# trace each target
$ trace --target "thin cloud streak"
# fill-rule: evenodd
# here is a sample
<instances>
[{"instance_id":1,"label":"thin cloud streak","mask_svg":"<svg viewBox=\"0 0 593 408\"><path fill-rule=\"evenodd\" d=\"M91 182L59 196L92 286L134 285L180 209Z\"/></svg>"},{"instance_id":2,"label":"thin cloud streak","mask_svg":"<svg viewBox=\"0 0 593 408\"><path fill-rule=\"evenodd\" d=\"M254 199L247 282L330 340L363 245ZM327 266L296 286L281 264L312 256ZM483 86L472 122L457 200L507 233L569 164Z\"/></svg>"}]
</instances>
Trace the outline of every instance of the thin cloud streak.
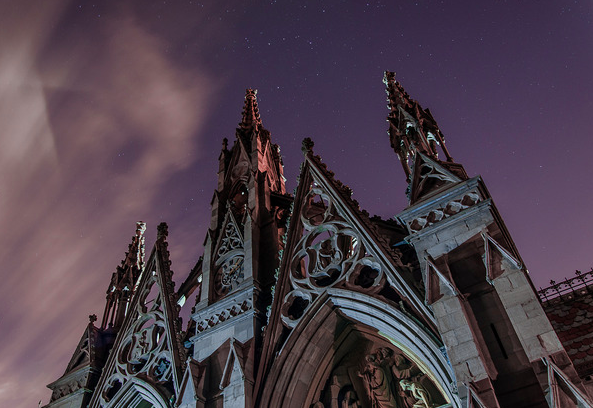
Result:
<instances>
[{"instance_id":1,"label":"thin cloud streak","mask_svg":"<svg viewBox=\"0 0 593 408\"><path fill-rule=\"evenodd\" d=\"M67 0L0 2L0 168L0 308L0 406L22 407L48 402L50 392L43 386L61 376L91 313L102 314L109 276L122 258L139 219L148 222L147 251L151 250L157 222L167 221L170 227L169 248L178 285L204 251L201 244L210 222L209 200L215 187L221 139L233 139L245 87L258 88L259 108L265 125L282 149L289 192L294 186L303 157L299 146L304 136L315 140L315 150L341 181L351 187L362 208L384 217L392 217L406 207L404 176L386 134L383 70L392 68L410 95L433 113L446 136L449 150L472 176L481 172L537 286L589 267L593 225L584 208L590 199L591 108L593 58L590 52L593 25L590 6L578 1L568 9L557 2L506 4L494 1L466 4L365 2L304 4L300 2L210 2L185 1L77 2Z\"/></svg>"},{"instance_id":2,"label":"thin cloud streak","mask_svg":"<svg viewBox=\"0 0 593 408\"><path fill-rule=\"evenodd\" d=\"M42 64L35 62L38 54L52 52L42 49L51 34L52 22L58 20L68 4L62 1L45 5L45 13L22 14L18 25L12 21L10 46L4 55L9 64L0 64L0 104L5 110L0 111L0 204L0 220L5 232L0 239L0 259L2 263L0 354L3 358L0 367L0 406L35 406L40 398L46 403L50 391L42 389L48 378L55 379L62 373L84 328L87 314L102 312L96 307L103 302L109 271L97 271L96 265L105 257L122 256L126 244L101 238L131 235L138 210L159 197L165 184L175 173L187 168L198 155L197 137L208 113L205 102L219 86L210 76L178 66L166 53L166 44L148 32L132 16L112 21L91 38L78 39L75 47L67 50L77 58L64 58L64 49L55 51L55 56ZM61 334L42 338L32 335L33 327L36 333ZM32 25L41 28L35 31L18 28Z\"/></svg>"}]
</instances>

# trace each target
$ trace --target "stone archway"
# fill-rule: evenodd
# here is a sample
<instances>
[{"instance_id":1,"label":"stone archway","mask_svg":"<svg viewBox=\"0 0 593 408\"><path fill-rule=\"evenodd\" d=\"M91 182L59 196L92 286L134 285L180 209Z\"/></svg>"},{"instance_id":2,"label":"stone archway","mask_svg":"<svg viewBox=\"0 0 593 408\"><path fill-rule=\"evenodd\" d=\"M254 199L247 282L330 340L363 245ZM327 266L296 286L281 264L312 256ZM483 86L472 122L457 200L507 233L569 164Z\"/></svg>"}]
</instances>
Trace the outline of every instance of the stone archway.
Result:
<instances>
[{"instance_id":1,"label":"stone archway","mask_svg":"<svg viewBox=\"0 0 593 408\"><path fill-rule=\"evenodd\" d=\"M461 407L460 401L451 389L451 384L455 383L453 374L437 342L421 325L401 311L373 297L359 293L341 289L330 289L317 299L290 334L271 369L265 384L260 402L262 407L364 408L411 407L421 399L421 395L428 393L433 401L429 407L445 406Z\"/></svg>"},{"instance_id":2,"label":"stone archway","mask_svg":"<svg viewBox=\"0 0 593 408\"><path fill-rule=\"evenodd\" d=\"M133 378L128 381L109 403L108 408L170 408L171 406L160 393L160 392L148 383L137 378Z\"/></svg>"},{"instance_id":3,"label":"stone archway","mask_svg":"<svg viewBox=\"0 0 593 408\"><path fill-rule=\"evenodd\" d=\"M421 360L416 356L411 356L391 343L372 328L365 325L351 322L334 345L335 351L327 365L319 368L323 370L316 388L312 393L314 402L305 406L321 407L358 408L374 407L381 408L408 408L417 407L430 408L446 405L448 401L435 382L433 373L427 371L415 362Z\"/></svg>"}]
</instances>

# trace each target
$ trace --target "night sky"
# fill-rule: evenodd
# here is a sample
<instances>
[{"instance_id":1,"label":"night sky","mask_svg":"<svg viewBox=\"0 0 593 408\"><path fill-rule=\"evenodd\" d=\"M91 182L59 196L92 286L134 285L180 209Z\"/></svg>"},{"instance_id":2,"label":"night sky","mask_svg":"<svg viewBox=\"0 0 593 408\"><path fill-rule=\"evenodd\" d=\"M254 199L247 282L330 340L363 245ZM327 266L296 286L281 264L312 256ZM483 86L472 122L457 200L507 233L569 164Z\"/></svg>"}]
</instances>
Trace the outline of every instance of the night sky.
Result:
<instances>
[{"instance_id":1,"label":"night sky","mask_svg":"<svg viewBox=\"0 0 593 408\"><path fill-rule=\"evenodd\" d=\"M62 375L92 312L101 317L110 276L120 262L139 220L147 222L147 254L151 250L158 222L168 221L171 257L178 287L203 251L222 138L232 139L240 118L246 88L256 88L263 122L281 148L289 192L294 188L301 158L301 140L309 136L315 141L315 149L340 180L351 187L362 207L383 217L394 216L406 207L404 174L388 141L383 71L391 69L409 94L432 112L446 138L447 146L455 160L463 164L471 177L481 173L538 287L593 267L591 248L593 231L591 167L593 115L593 1L342 1L202 2L194 1L11 0L0 3L0 277L0 407L32 407L49 402L50 392L44 386Z\"/></svg>"}]
</instances>

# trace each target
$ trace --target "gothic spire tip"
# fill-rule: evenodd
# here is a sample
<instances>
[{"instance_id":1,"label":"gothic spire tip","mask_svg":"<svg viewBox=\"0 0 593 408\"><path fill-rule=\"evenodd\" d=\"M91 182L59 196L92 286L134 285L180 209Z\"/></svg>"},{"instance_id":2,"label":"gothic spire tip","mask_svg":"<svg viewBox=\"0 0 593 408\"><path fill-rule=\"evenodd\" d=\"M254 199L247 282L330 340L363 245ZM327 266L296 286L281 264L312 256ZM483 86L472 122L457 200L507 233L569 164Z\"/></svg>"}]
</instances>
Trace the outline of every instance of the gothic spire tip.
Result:
<instances>
[{"instance_id":1,"label":"gothic spire tip","mask_svg":"<svg viewBox=\"0 0 593 408\"><path fill-rule=\"evenodd\" d=\"M141 238L146 230L146 223L143 222L143 221L140 221L136 222L136 236Z\"/></svg>"},{"instance_id":2,"label":"gothic spire tip","mask_svg":"<svg viewBox=\"0 0 593 408\"><path fill-rule=\"evenodd\" d=\"M310 138L306 137L308 138L303 139L302 144L302 150L304 155L306 155L313 152L314 143L311 138Z\"/></svg>"},{"instance_id":3,"label":"gothic spire tip","mask_svg":"<svg viewBox=\"0 0 593 408\"><path fill-rule=\"evenodd\" d=\"M239 126L244 129L255 128L262 125L257 102L257 90L249 88L250 89L246 89L245 104L243 112L242 121Z\"/></svg>"},{"instance_id":4,"label":"gothic spire tip","mask_svg":"<svg viewBox=\"0 0 593 408\"><path fill-rule=\"evenodd\" d=\"M162 222L158 225L157 230L157 239L166 239L166 238L168 235L168 227L167 223L163 222Z\"/></svg>"},{"instance_id":5,"label":"gothic spire tip","mask_svg":"<svg viewBox=\"0 0 593 408\"><path fill-rule=\"evenodd\" d=\"M385 71L384 80L390 112L388 116L390 142L402 165L408 182L411 180L411 165L416 153L421 153L433 159L438 160L438 148L442 149L448 163L453 161L445 145L443 135L429 110L421 107L419 103L409 96L399 82L395 81L395 72Z\"/></svg>"},{"instance_id":6,"label":"gothic spire tip","mask_svg":"<svg viewBox=\"0 0 593 408\"><path fill-rule=\"evenodd\" d=\"M387 71L387 69L384 73L384 77L383 81L386 85L391 82L394 82L396 73L391 71Z\"/></svg>"}]
</instances>

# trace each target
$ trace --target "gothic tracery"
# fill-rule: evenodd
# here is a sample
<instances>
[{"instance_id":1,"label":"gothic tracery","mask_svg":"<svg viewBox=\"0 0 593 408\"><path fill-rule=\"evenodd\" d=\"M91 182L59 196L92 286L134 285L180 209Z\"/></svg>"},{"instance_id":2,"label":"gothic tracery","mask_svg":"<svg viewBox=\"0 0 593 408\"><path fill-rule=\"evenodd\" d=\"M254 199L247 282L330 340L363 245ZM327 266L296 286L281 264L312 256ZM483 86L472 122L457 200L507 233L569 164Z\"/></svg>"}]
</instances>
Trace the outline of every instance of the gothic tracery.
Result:
<instances>
[{"instance_id":1,"label":"gothic tracery","mask_svg":"<svg viewBox=\"0 0 593 408\"><path fill-rule=\"evenodd\" d=\"M106 407L111 399L129 378L137 376L146 378L157 384L162 384L171 380L173 366L174 366L170 348L166 336L166 320L163 305L162 294L160 290L152 290L158 288L156 273L145 270L144 273L150 273L145 285L139 289L139 298L134 311L135 318L130 326L126 329L115 363L115 369L106 382L106 386L100 396L101 406Z\"/></svg>"},{"instance_id":2,"label":"gothic tracery","mask_svg":"<svg viewBox=\"0 0 593 408\"><path fill-rule=\"evenodd\" d=\"M222 236L216 254L215 266L216 270L214 285L215 283L215 291L218 296L223 296L237 287L243 280L244 276L243 272L244 266L244 245L242 236L239 227L230 211L227 215L226 224L222 232Z\"/></svg>"},{"instance_id":3,"label":"gothic tracery","mask_svg":"<svg viewBox=\"0 0 593 408\"><path fill-rule=\"evenodd\" d=\"M330 195L319 185L312 183L300 216L303 233L290 260L290 280L293 290L285 296L282 319L287 326L294 327L304 312L315 298L328 288L342 284L364 290L372 287L376 290L383 277L383 272L377 260L367 252L358 231L347 222L344 217L340 216Z\"/></svg>"}]
</instances>

